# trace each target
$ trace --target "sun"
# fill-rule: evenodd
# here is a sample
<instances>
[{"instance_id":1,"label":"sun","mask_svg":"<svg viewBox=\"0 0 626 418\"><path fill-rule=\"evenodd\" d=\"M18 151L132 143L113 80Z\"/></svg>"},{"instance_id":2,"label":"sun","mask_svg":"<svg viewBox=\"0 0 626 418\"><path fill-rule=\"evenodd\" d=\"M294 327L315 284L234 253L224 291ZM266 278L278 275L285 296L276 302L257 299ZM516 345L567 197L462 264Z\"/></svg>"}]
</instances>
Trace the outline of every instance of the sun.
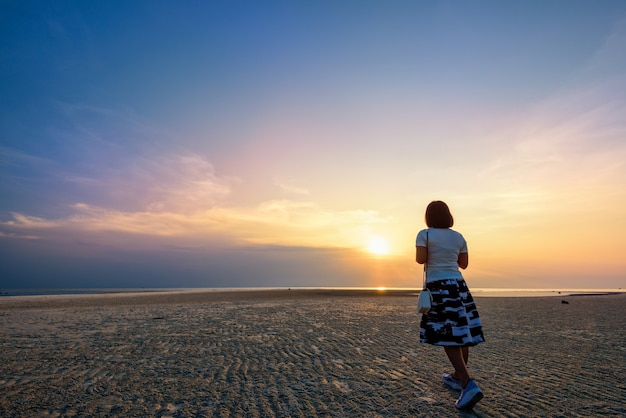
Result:
<instances>
[{"instance_id":1,"label":"sun","mask_svg":"<svg viewBox=\"0 0 626 418\"><path fill-rule=\"evenodd\" d=\"M381 237L372 237L368 242L367 251L373 254L378 255L385 255L389 254L389 244L387 240Z\"/></svg>"}]
</instances>

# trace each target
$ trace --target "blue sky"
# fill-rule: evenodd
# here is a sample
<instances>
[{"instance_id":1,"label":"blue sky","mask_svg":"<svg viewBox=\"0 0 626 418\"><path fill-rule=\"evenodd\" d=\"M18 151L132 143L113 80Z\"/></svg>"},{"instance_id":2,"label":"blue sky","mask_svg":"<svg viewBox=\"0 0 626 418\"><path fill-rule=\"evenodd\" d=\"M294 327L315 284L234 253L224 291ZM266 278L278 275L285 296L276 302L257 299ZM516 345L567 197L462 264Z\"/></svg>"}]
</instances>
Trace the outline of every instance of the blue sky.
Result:
<instances>
[{"instance_id":1,"label":"blue sky","mask_svg":"<svg viewBox=\"0 0 626 418\"><path fill-rule=\"evenodd\" d=\"M466 2L462 1L304 1L232 2L10 1L0 4L0 224L0 287L64 287L369 286L412 287L421 280L412 249L428 201L440 199L448 202L470 247L469 285L481 287L620 287L625 284L622 235L626 230L626 3L619 1ZM373 239L387 243L385 255L370 251Z\"/></svg>"}]
</instances>

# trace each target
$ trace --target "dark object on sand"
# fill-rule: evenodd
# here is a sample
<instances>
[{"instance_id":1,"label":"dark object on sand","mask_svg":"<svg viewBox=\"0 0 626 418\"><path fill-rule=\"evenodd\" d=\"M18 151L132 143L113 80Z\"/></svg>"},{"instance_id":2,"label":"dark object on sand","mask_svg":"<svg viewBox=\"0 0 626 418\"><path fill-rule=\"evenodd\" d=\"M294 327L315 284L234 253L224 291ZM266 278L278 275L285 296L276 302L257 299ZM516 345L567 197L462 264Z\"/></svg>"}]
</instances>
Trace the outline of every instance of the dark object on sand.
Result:
<instances>
[{"instance_id":1,"label":"dark object on sand","mask_svg":"<svg viewBox=\"0 0 626 418\"><path fill-rule=\"evenodd\" d=\"M565 300L562 300L561 303L564 304L569 304L569 302Z\"/></svg>"}]
</instances>

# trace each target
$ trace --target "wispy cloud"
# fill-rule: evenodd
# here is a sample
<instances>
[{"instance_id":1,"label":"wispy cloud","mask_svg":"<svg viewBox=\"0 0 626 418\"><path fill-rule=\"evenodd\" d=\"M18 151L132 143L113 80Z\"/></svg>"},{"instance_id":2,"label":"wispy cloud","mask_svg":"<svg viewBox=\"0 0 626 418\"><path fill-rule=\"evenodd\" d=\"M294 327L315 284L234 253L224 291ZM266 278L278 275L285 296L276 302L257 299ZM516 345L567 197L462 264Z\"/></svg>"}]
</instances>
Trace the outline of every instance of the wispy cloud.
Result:
<instances>
[{"instance_id":1,"label":"wispy cloud","mask_svg":"<svg viewBox=\"0 0 626 418\"><path fill-rule=\"evenodd\" d=\"M117 188L113 193L139 192L147 210L154 211L197 212L210 207L226 198L231 192L231 184L237 180L233 178L224 178L217 175L213 166L210 162L198 155L190 153L182 155L167 156L154 159L142 159L132 166L128 173L123 172L110 181Z\"/></svg>"},{"instance_id":2,"label":"wispy cloud","mask_svg":"<svg viewBox=\"0 0 626 418\"><path fill-rule=\"evenodd\" d=\"M296 185L294 181L281 181L275 180L275 184L279 189L288 194L299 195L307 195L310 193L308 189L304 187Z\"/></svg>"},{"instance_id":3,"label":"wispy cloud","mask_svg":"<svg viewBox=\"0 0 626 418\"><path fill-rule=\"evenodd\" d=\"M113 201L125 201L124 207L106 206L86 202L69 204L70 212L66 217L51 219L13 212L11 219L0 225L14 236L39 233L48 236L54 235L51 231L70 233L114 231L141 236L208 239L218 236L234 241L262 244L318 246L355 246L367 227L388 222L389 218L373 210L338 210L327 209L312 201L281 199L268 199L251 206L234 206L227 203L233 192L233 186L242 180L219 176L211 163L196 153L160 156L156 158L139 158L131 165L97 178L77 178L72 180L116 198ZM305 196L307 192L302 188L287 187L288 191L298 196Z\"/></svg>"},{"instance_id":4,"label":"wispy cloud","mask_svg":"<svg viewBox=\"0 0 626 418\"><path fill-rule=\"evenodd\" d=\"M142 211L132 212L109 209L82 204L73 205L74 212L68 217L53 220L14 213L11 219L0 224L7 231L5 236L20 236L27 232L31 235L40 234L50 237L58 232L69 233L119 232L147 237L169 237L194 240L211 239L217 236L236 242L262 244L316 246L324 247L335 246L356 247L364 229L370 226L386 223L390 220L373 211L362 210L342 211L325 210L310 202L297 202L281 200L263 202L257 206L250 208L216 207L211 209L188 213L165 211Z\"/></svg>"},{"instance_id":5,"label":"wispy cloud","mask_svg":"<svg viewBox=\"0 0 626 418\"><path fill-rule=\"evenodd\" d=\"M596 78L605 78L610 79L616 76L622 75L626 66L626 54L623 47L626 43L626 19L619 19L612 27L609 33L600 46L589 59L585 66L581 70L581 76L588 76Z\"/></svg>"}]
</instances>

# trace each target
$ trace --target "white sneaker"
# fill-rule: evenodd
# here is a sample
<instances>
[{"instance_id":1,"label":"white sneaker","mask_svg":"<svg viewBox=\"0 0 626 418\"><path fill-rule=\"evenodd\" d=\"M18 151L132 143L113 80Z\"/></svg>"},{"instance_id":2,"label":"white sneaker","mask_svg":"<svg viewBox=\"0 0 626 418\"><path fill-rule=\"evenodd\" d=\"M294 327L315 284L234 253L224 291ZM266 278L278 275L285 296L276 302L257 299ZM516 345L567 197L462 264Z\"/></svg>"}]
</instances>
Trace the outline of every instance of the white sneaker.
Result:
<instances>
[{"instance_id":1,"label":"white sneaker","mask_svg":"<svg viewBox=\"0 0 626 418\"><path fill-rule=\"evenodd\" d=\"M452 389L460 391L462 390L462 384L460 380L456 378L451 374L447 373L444 373L442 377L443 382L444 384Z\"/></svg>"},{"instance_id":2,"label":"white sneaker","mask_svg":"<svg viewBox=\"0 0 626 418\"><path fill-rule=\"evenodd\" d=\"M465 387L466 388L462 388L461 395L456 402L456 407L459 409L471 409L483 398L483 394L481 389L476 385L475 381L471 379Z\"/></svg>"}]
</instances>

